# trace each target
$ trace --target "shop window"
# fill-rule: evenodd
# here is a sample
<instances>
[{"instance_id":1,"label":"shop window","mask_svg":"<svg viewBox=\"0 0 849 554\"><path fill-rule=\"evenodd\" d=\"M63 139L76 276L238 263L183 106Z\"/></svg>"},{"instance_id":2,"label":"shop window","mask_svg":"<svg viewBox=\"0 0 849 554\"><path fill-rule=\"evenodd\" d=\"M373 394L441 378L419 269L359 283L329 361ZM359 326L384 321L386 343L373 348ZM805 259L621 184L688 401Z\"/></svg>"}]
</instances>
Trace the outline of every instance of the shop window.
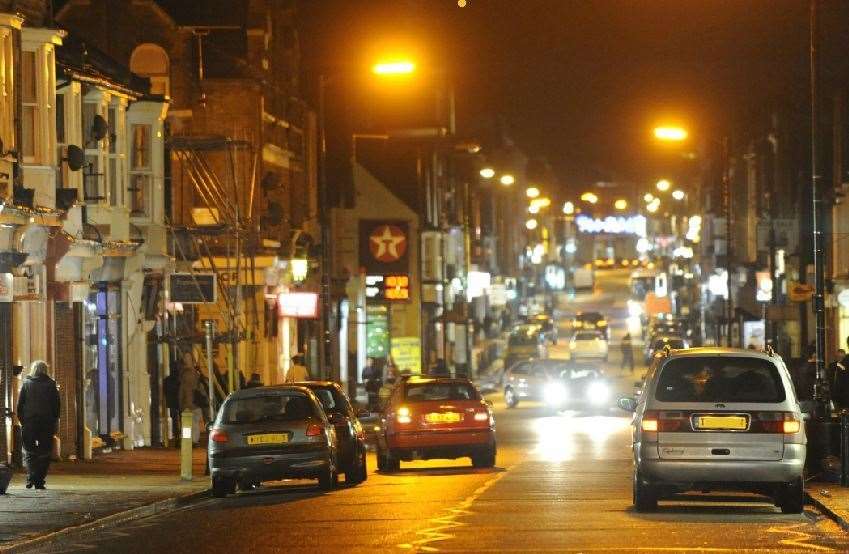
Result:
<instances>
[{"instance_id":1,"label":"shop window","mask_svg":"<svg viewBox=\"0 0 849 554\"><path fill-rule=\"evenodd\" d=\"M132 72L150 79L151 85L151 93L170 97L169 59L166 52L160 46L153 44L143 44L136 47L131 56L130 63L130 68Z\"/></svg>"}]
</instances>

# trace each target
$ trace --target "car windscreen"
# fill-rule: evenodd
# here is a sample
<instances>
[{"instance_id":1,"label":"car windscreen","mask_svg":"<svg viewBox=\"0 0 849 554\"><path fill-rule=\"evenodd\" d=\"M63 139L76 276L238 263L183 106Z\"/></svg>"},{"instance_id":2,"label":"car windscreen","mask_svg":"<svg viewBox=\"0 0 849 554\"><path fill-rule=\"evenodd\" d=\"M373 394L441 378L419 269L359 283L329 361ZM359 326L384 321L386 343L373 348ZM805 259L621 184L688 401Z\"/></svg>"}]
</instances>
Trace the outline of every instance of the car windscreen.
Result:
<instances>
[{"instance_id":1,"label":"car windscreen","mask_svg":"<svg viewBox=\"0 0 849 554\"><path fill-rule=\"evenodd\" d=\"M559 378L564 376L564 374L570 370L568 362L553 360L545 360L537 362L536 368L544 372L548 376L552 378Z\"/></svg>"},{"instance_id":2,"label":"car windscreen","mask_svg":"<svg viewBox=\"0 0 849 554\"><path fill-rule=\"evenodd\" d=\"M537 327L529 327L527 328L518 328L509 336L509 345L534 345L538 343L539 339L539 331Z\"/></svg>"},{"instance_id":3,"label":"car windscreen","mask_svg":"<svg viewBox=\"0 0 849 554\"><path fill-rule=\"evenodd\" d=\"M405 392L406 402L442 401L478 400L479 398L477 391L473 386L463 383L422 383L420 384L408 384Z\"/></svg>"},{"instance_id":4,"label":"car windscreen","mask_svg":"<svg viewBox=\"0 0 849 554\"><path fill-rule=\"evenodd\" d=\"M750 357L685 357L671 360L662 367L658 380L656 397L659 401L670 402L691 402L724 403L740 402L751 403L777 403L785 400L785 392L779 372L775 365L767 360Z\"/></svg>"},{"instance_id":5,"label":"car windscreen","mask_svg":"<svg viewBox=\"0 0 849 554\"><path fill-rule=\"evenodd\" d=\"M221 421L225 424L246 424L269 420L280 421L294 421L316 416L313 402L306 396L302 394L293 394L277 393L254 396L230 398L225 404Z\"/></svg>"},{"instance_id":6,"label":"car windscreen","mask_svg":"<svg viewBox=\"0 0 849 554\"><path fill-rule=\"evenodd\" d=\"M321 402L322 406L326 412L333 412L347 415L349 412L349 405L346 398L334 387L310 387Z\"/></svg>"}]
</instances>

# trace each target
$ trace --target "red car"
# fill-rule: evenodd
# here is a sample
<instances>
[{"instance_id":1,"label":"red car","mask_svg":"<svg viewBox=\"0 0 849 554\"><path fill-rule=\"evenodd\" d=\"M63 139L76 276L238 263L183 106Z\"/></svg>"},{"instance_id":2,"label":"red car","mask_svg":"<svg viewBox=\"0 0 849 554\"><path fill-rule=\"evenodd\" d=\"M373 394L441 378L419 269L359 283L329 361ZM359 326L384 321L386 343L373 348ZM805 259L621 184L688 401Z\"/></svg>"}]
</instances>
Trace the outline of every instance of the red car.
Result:
<instances>
[{"instance_id":1,"label":"red car","mask_svg":"<svg viewBox=\"0 0 849 554\"><path fill-rule=\"evenodd\" d=\"M417 459L454 459L462 457L470 457L475 468L494 467L496 456L495 423L491 407L481 396L479 391L468 379L412 377L401 381L394 390L384 412L377 450L378 469L382 471L397 471L400 467L400 460L409 461Z\"/></svg>"}]
</instances>

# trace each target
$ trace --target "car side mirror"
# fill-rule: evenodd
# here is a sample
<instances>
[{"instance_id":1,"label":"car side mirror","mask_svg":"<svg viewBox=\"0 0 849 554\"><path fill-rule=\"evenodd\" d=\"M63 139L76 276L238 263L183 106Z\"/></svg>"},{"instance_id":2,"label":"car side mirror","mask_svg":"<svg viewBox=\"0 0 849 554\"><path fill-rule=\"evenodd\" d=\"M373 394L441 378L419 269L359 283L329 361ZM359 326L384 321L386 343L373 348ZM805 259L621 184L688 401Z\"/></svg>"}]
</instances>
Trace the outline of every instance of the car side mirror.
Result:
<instances>
[{"instance_id":1,"label":"car side mirror","mask_svg":"<svg viewBox=\"0 0 849 554\"><path fill-rule=\"evenodd\" d=\"M618 400L618 407L625 411L632 412L636 412L637 403L635 399L628 397L623 397Z\"/></svg>"}]
</instances>

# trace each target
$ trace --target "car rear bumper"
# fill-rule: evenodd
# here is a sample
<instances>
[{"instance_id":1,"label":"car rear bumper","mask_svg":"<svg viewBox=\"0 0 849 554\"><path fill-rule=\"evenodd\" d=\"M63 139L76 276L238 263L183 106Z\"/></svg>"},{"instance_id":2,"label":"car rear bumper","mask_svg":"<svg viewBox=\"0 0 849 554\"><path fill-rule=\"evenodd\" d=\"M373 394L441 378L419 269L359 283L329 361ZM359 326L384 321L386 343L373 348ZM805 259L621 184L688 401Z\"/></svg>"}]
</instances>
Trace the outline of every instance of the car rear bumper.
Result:
<instances>
[{"instance_id":1,"label":"car rear bumper","mask_svg":"<svg viewBox=\"0 0 849 554\"><path fill-rule=\"evenodd\" d=\"M327 468L332 456L330 448L323 448L305 452L287 453L255 454L239 456L227 456L225 451L210 454L210 469L212 477L234 478L238 480L274 480L288 478L314 478Z\"/></svg>"},{"instance_id":2,"label":"car rear bumper","mask_svg":"<svg viewBox=\"0 0 849 554\"><path fill-rule=\"evenodd\" d=\"M495 446L495 438L494 431L488 430L480 431L458 432L445 432L403 433L390 438L387 442L386 446L393 456L402 460L425 459L452 459L477 455L487 451Z\"/></svg>"},{"instance_id":3,"label":"car rear bumper","mask_svg":"<svg viewBox=\"0 0 849 554\"><path fill-rule=\"evenodd\" d=\"M703 460L672 460L659 458L656 443L644 443L639 449L639 456L637 460L637 467L644 479L657 483L681 484L694 483L775 483L788 482L802 476L806 454L806 446L802 444L785 444L782 460L723 460L719 459Z\"/></svg>"}]
</instances>

